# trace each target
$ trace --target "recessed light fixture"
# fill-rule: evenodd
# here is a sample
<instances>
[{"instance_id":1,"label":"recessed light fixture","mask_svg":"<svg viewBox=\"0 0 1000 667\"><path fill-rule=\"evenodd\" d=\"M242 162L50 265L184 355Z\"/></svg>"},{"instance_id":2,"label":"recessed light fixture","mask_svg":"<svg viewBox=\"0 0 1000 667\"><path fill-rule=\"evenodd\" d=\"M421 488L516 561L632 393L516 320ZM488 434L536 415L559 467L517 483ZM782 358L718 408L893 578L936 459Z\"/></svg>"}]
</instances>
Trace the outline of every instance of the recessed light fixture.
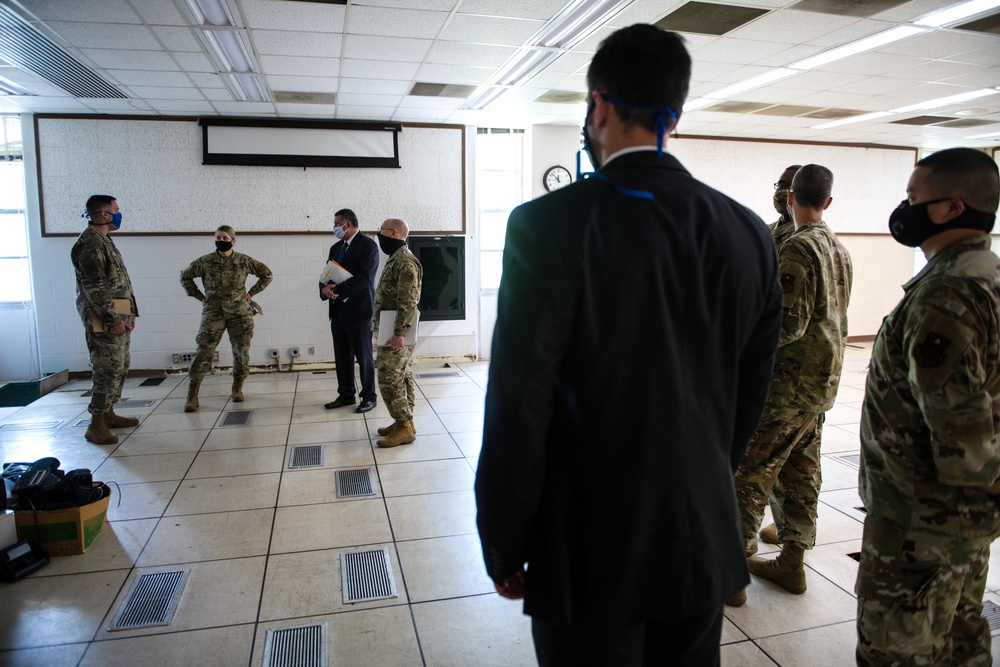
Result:
<instances>
[{"instance_id":1,"label":"recessed light fixture","mask_svg":"<svg viewBox=\"0 0 1000 667\"><path fill-rule=\"evenodd\" d=\"M883 117L893 115L891 112L882 111L884 112L875 112L821 124L812 127L809 129L828 129L862 121L872 120Z\"/></svg>"},{"instance_id":2,"label":"recessed light fixture","mask_svg":"<svg viewBox=\"0 0 1000 667\"><path fill-rule=\"evenodd\" d=\"M969 17L995 8L1000 7L1000 0L970 0L963 3L937 11L914 22L918 26L941 27L945 25L957 22Z\"/></svg>"}]
</instances>

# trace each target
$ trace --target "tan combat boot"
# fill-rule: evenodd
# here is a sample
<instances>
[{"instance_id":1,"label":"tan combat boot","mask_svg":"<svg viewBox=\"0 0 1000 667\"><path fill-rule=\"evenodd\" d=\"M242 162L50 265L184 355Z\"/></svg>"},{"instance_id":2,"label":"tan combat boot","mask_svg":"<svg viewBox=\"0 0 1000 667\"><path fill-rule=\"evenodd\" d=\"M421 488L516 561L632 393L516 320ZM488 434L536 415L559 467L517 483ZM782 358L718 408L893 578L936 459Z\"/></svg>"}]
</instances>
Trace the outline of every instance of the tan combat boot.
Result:
<instances>
[{"instance_id":1,"label":"tan combat boot","mask_svg":"<svg viewBox=\"0 0 1000 667\"><path fill-rule=\"evenodd\" d=\"M388 448L411 443L415 441L415 435L411 429L409 420L397 420L394 425L395 429L392 433L381 439L377 440L376 445L382 448Z\"/></svg>"},{"instance_id":2,"label":"tan combat boot","mask_svg":"<svg viewBox=\"0 0 1000 667\"><path fill-rule=\"evenodd\" d=\"M395 422L389 426L381 427L377 428L378 435L385 436L391 435L395 430L397 426L397 422Z\"/></svg>"},{"instance_id":3,"label":"tan combat boot","mask_svg":"<svg viewBox=\"0 0 1000 667\"><path fill-rule=\"evenodd\" d=\"M804 549L801 545L794 543L787 543L783 547L781 552L777 558L770 560L755 556L749 559L748 564L751 573L763 579L773 581L790 593L801 594L806 591L806 581L803 562Z\"/></svg>"},{"instance_id":4,"label":"tan combat boot","mask_svg":"<svg viewBox=\"0 0 1000 667\"><path fill-rule=\"evenodd\" d=\"M414 436L415 436L417 432L416 431L413 419L411 418L409 421L409 425L412 432Z\"/></svg>"},{"instance_id":5,"label":"tan combat boot","mask_svg":"<svg viewBox=\"0 0 1000 667\"><path fill-rule=\"evenodd\" d=\"M737 593L733 595L730 599L725 602L725 606L737 607L741 607L746 603L747 599L746 589L744 588Z\"/></svg>"},{"instance_id":6,"label":"tan combat boot","mask_svg":"<svg viewBox=\"0 0 1000 667\"><path fill-rule=\"evenodd\" d=\"M95 444L116 444L120 439L108 429L107 418L107 414L92 414L91 422L86 431L85 436L86 440Z\"/></svg>"},{"instance_id":7,"label":"tan combat boot","mask_svg":"<svg viewBox=\"0 0 1000 667\"><path fill-rule=\"evenodd\" d=\"M231 397L234 402L242 402L245 400L243 392L243 379L234 379L231 393Z\"/></svg>"},{"instance_id":8,"label":"tan combat boot","mask_svg":"<svg viewBox=\"0 0 1000 667\"><path fill-rule=\"evenodd\" d=\"M192 412L197 411L199 407L198 394L200 386L200 381L190 381L189 386L187 400L184 406L185 412Z\"/></svg>"},{"instance_id":9,"label":"tan combat boot","mask_svg":"<svg viewBox=\"0 0 1000 667\"><path fill-rule=\"evenodd\" d=\"M759 534L762 541L769 544L778 545L780 542L778 537L776 525L772 523L760 530Z\"/></svg>"},{"instance_id":10,"label":"tan combat boot","mask_svg":"<svg viewBox=\"0 0 1000 667\"><path fill-rule=\"evenodd\" d=\"M115 414L113 408L106 414L106 421L108 428L129 428L138 426L139 422L138 418L125 417Z\"/></svg>"}]
</instances>

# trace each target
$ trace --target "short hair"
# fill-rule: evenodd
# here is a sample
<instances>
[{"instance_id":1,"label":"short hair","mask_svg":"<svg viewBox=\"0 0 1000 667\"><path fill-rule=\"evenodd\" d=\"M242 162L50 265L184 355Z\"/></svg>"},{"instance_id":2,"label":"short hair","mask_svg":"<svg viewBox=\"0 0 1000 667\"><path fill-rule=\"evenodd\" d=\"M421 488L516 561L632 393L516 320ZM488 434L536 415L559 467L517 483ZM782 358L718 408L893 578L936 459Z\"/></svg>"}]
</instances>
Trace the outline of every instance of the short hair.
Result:
<instances>
[{"instance_id":1,"label":"short hair","mask_svg":"<svg viewBox=\"0 0 1000 667\"><path fill-rule=\"evenodd\" d=\"M334 217L340 217L348 221L350 225L355 228L359 227L359 222L357 217L355 213L350 209L345 208L335 212Z\"/></svg>"},{"instance_id":2,"label":"short hair","mask_svg":"<svg viewBox=\"0 0 1000 667\"><path fill-rule=\"evenodd\" d=\"M604 91L626 104L657 108L670 107L679 117L688 94L691 74L691 59L684 45L683 38L675 33L664 31L650 24L635 24L615 32L603 41L590 64L587 74L588 91ZM616 114L626 126L638 125L654 131L660 114L615 105ZM669 131L675 123L675 118L667 121Z\"/></svg>"},{"instance_id":3,"label":"short hair","mask_svg":"<svg viewBox=\"0 0 1000 667\"><path fill-rule=\"evenodd\" d=\"M408 225L404 220L397 218L387 218L383 224L398 232L404 240L408 235Z\"/></svg>"},{"instance_id":4,"label":"short hair","mask_svg":"<svg viewBox=\"0 0 1000 667\"><path fill-rule=\"evenodd\" d=\"M96 212L106 206L108 206L117 200L109 195L93 195L88 198L85 208L87 212L90 213Z\"/></svg>"},{"instance_id":5,"label":"short hair","mask_svg":"<svg viewBox=\"0 0 1000 667\"><path fill-rule=\"evenodd\" d=\"M786 167L784 171L797 171L802 168L802 165L796 164Z\"/></svg>"},{"instance_id":6,"label":"short hair","mask_svg":"<svg viewBox=\"0 0 1000 667\"><path fill-rule=\"evenodd\" d=\"M791 189L797 202L804 206L812 208L822 208L832 193L833 175L831 170L823 166L815 164L807 164L798 170L792 180Z\"/></svg>"},{"instance_id":7,"label":"short hair","mask_svg":"<svg viewBox=\"0 0 1000 667\"><path fill-rule=\"evenodd\" d=\"M235 240L236 236L234 229L228 225L222 225L217 228L216 232L223 232L228 234L231 238Z\"/></svg>"},{"instance_id":8,"label":"short hair","mask_svg":"<svg viewBox=\"0 0 1000 667\"><path fill-rule=\"evenodd\" d=\"M971 148L953 148L934 153L917 162L917 167L925 167L930 171L928 183L937 192L937 196L952 196L960 199L970 208L989 213L995 213L1000 203L1000 173L996 162L985 153Z\"/></svg>"}]
</instances>

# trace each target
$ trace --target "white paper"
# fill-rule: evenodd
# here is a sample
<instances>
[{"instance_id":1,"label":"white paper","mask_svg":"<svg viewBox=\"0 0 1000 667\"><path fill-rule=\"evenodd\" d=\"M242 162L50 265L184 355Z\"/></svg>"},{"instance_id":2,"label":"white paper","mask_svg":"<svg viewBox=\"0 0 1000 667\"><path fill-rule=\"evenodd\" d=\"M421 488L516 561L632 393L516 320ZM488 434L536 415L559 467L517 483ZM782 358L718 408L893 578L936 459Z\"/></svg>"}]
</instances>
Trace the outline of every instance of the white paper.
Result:
<instances>
[{"instance_id":1,"label":"white paper","mask_svg":"<svg viewBox=\"0 0 1000 667\"><path fill-rule=\"evenodd\" d=\"M379 321L377 340L377 346L385 346L387 341L394 334L396 317L397 311L393 310L381 311ZM406 328L404 338L404 344L408 346L415 345L417 336L417 325L419 321L419 311L415 320L411 325Z\"/></svg>"},{"instance_id":2,"label":"white paper","mask_svg":"<svg viewBox=\"0 0 1000 667\"><path fill-rule=\"evenodd\" d=\"M319 283L326 284L332 282L338 284L344 282L354 276L336 261L329 260L321 273Z\"/></svg>"}]
</instances>

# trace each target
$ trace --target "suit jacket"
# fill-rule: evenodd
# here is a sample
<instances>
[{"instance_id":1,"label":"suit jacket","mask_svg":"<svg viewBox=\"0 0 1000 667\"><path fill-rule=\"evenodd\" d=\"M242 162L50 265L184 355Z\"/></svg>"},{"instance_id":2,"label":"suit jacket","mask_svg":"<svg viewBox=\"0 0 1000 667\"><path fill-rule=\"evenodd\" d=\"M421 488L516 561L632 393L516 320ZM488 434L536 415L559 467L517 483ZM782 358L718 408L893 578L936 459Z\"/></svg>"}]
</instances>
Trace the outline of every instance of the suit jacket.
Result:
<instances>
[{"instance_id":1,"label":"suit jacket","mask_svg":"<svg viewBox=\"0 0 1000 667\"><path fill-rule=\"evenodd\" d=\"M557 626L588 622L621 624L712 612L749 581L732 479L765 404L781 317L781 298L773 239L764 223L746 208L693 178L673 156L649 151L621 155L601 169L599 177L581 181L516 208L509 218L485 412L484 437L476 479L477 519L488 573L499 582L527 563L524 612Z\"/></svg>"},{"instance_id":2,"label":"suit jacket","mask_svg":"<svg viewBox=\"0 0 1000 667\"><path fill-rule=\"evenodd\" d=\"M329 301L329 318L337 317L343 321L371 320L374 310L375 278L379 264L377 243L359 231L351 239L346 253L339 263L352 274L351 278L335 287L339 298L331 301L320 293L320 298ZM344 241L339 241L330 248L328 261L336 259ZM324 285L319 284L320 292Z\"/></svg>"}]
</instances>

